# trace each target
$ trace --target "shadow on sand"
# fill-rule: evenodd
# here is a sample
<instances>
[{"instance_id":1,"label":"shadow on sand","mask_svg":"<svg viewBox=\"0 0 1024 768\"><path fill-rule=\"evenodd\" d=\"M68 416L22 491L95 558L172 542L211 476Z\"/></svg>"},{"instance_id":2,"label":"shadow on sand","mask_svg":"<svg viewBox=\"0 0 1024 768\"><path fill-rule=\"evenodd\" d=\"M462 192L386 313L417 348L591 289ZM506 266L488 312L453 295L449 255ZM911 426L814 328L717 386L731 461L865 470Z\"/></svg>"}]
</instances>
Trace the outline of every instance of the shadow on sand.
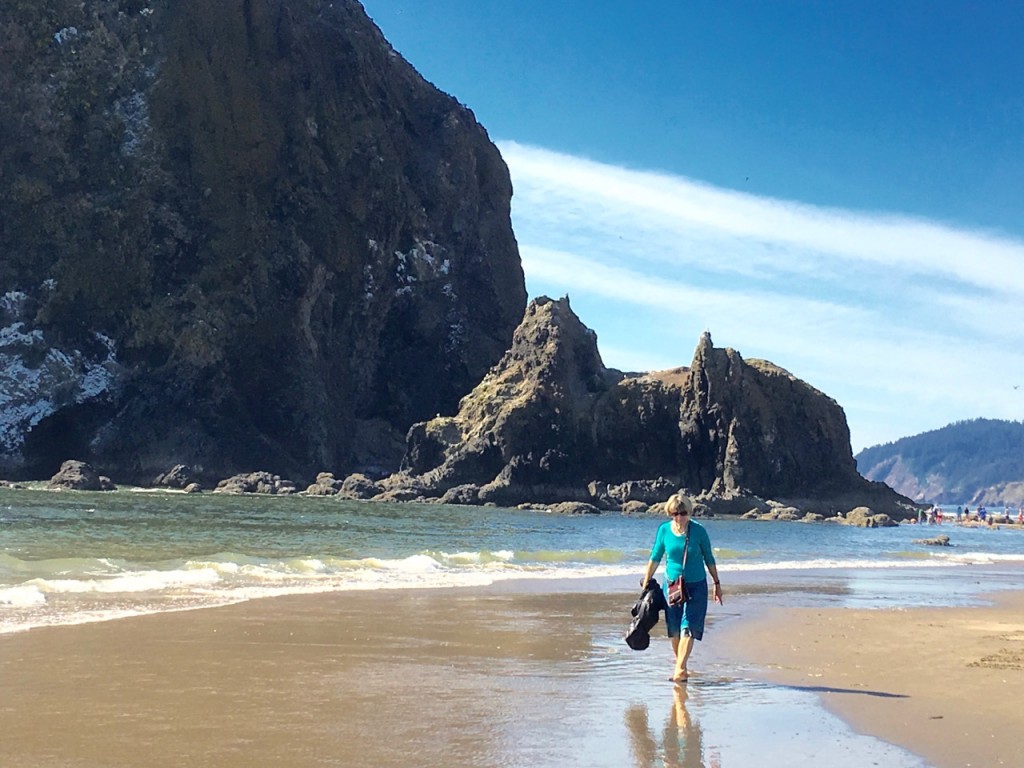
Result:
<instances>
[{"instance_id":1,"label":"shadow on sand","mask_svg":"<svg viewBox=\"0 0 1024 768\"><path fill-rule=\"evenodd\" d=\"M851 694L890 699L901 699L908 698L908 695L888 692L862 689L857 689L839 688L827 686L782 685L777 687L793 690L815 693L844 694Z\"/></svg>"}]
</instances>

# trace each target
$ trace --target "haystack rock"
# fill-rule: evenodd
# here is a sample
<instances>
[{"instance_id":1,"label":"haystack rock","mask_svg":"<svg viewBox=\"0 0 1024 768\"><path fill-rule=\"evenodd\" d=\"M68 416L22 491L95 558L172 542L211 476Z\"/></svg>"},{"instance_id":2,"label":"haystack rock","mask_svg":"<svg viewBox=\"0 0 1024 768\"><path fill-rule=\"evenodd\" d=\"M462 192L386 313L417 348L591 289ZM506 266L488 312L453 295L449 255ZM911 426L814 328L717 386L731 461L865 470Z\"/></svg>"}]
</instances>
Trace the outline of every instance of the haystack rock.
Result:
<instances>
[{"instance_id":1,"label":"haystack rock","mask_svg":"<svg viewBox=\"0 0 1024 768\"><path fill-rule=\"evenodd\" d=\"M67 454L93 461L123 481L146 482L177 463L203 468L205 480L262 467L290 476L312 478L320 471L383 473L398 467L408 426L440 412L450 413L507 349L527 303L523 275L510 220L511 185L506 165L471 111L428 83L394 51L355 0L158 0L52 1L5 5L0 33L0 211L0 470L10 476L49 476Z\"/></svg>"},{"instance_id":2,"label":"haystack rock","mask_svg":"<svg viewBox=\"0 0 1024 768\"><path fill-rule=\"evenodd\" d=\"M510 504L572 500L619 506L632 500L645 501L683 487L713 510L744 512L763 498L787 499L804 508L827 512L869 503L876 509L897 511L910 502L881 484L865 481L855 470L844 412L835 401L770 362L745 360L733 349L716 349L708 333L701 338L690 366L647 374L628 374L603 366L595 334L573 313L567 297L556 301L543 297L531 303L506 355L461 402L457 415L420 422L409 431L403 471L382 482L385 488L414 490L419 496L456 496L461 502Z\"/></svg>"}]
</instances>

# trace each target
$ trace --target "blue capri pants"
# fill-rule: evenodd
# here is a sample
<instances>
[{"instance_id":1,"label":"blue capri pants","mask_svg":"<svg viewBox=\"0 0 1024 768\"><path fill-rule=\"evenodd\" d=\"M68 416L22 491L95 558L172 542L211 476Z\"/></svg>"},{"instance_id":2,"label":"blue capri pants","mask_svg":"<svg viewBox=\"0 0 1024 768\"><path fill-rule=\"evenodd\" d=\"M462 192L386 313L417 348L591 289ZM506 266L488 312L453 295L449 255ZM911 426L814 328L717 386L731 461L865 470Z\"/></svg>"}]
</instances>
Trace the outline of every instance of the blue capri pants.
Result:
<instances>
[{"instance_id":1,"label":"blue capri pants","mask_svg":"<svg viewBox=\"0 0 1024 768\"><path fill-rule=\"evenodd\" d=\"M677 637L684 633L699 641L702 640L707 612L708 604L708 584L706 579L698 582L686 582L686 587L688 598L684 604L677 606L668 606L665 615L668 637ZM664 588L667 603L667 582Z\"/></svg>"}]
</instances>

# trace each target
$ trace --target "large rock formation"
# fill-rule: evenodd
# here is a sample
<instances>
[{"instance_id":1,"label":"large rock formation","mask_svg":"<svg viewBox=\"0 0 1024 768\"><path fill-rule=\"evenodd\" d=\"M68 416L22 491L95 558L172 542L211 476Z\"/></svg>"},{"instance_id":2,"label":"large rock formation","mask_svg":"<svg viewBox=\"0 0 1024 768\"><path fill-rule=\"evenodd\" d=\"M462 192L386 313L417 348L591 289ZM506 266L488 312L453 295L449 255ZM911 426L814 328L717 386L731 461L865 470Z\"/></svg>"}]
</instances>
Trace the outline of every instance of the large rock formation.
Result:
<instances>
[{"instance_id":1,"label":"large rock formation","mask_svg":"<svg viewBox=\"0 0 1024 768\"><path fill-rule=\"evenodd\" d=\"M760 499L787 499L809 508L847 508L868 503L879 512L896 511L909 502L882 485L864 480L856 471L844 412L835 401L770 362L743 359L734 349L715 349L708 333L700 339L690 367L640 375L606 369L599 356L595 336L571 310L568 299L532 301L506 355L461 403L457 415L422 422L411 428L403 471L383 483L392 493L409 492L465 503L575 500L617 504L683 487L713 508L743 512Z\"/></svg>"},{"instance_id":2,"label":"large rock formation","mask_svg":"<svg viewBox=\"0 0 1024 768\"><path fill-rule=\"evenodd\" d=\"M470 111L426 82L391 48L355 0L11 0L0 7L0 423L0 472L44 477L70 455L88 459L122 480L146 480L182 461L213 478L256 467L311 478L320 470L393 469L402 455L404 430L437 412L450 412L506 349L527 300L509 213L511 186L504 162Z\"/></svg>"},{"instance_id":3,"label":"large rock formation","mask_svg":"<svg viewBox=\"0 0 1024 768\"><path fill-rule=\"evenodd\" d=\"M831 497L865 485L857 472L850 446L850 437L845 415L838 403L781 368L763 360L744 360L736 350L714 348L709 332L704 334L696 348L689 377L683 390L680 420L686 461L681 473L685 485L723 496L753 494L768 497Z\"/></svg>"},{"instance_id":4,"label":"large rock formation","mask_svg":"<svg viewBox=\"0 0 1024 768\"><path fill-rule=\"evenodd\" d=\"M506 355L462 401L455 417L438 417L410 429L404 476L419 476L425 492L439 495L463 484L482 484L481 500L509 503L525 497L532 501L586 500L588 479L622 481L677 471L681 444L678 427L679 388L676 382L655 377L626 377L620 372L605 368L598 353L595 334L581 323L566 300L537 299L531 303Z\"/></svg>"}]
</instances>

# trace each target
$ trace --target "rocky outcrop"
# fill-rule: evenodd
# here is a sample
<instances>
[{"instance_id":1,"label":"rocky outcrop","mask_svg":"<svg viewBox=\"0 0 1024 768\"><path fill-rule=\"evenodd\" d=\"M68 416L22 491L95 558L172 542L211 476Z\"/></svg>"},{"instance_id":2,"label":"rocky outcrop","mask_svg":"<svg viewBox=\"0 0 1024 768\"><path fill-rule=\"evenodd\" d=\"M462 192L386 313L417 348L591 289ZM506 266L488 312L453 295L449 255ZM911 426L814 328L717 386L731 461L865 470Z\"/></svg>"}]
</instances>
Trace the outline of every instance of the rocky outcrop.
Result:
<instances>
[{"instance_id":1,"label":"rocky outcrop","mask_svg":"<svg viewBox=\"0 0 1024 768\"><path fill-rule=\"evenodd\" d=\"M213 493L234 494L290 495L297 492L294 482L265 471L259 471L248 473L241 473L220 481L214 489Z\"/></svg>"},{"instance_id":2,"label":"rocky outcrop","mask_svg":"<svg viewBox=\"0 0 1024 768\"><path fill-rule=\"evenodd\" d=\"M851 510L845 515L844 522L848 525L859 527L875 528L876 527L892 527L898 524L886 513L877 511L869 507L861 506Z\"/></svg>"},{"instance_id":3,"label":"rocky outcrop","mask_svg":"<svg viewBox=\"0 0 1024 768\"><path fill-rule=\"evenodd\" d=\"M914 543L930 546L940 546L947 547L951 546L950 539L948 535L939 535L934 537L913 540Z\"/></svg>"},{"instance_id":4,"label":"rocky outcrop","mask_svg":"<svg viewBox=\"0 0 1024 768\"><path fill-rule=\"evenodd\" d=\"M303 494L313 496L330 496L337 495L342 485L342 481L334 477L333 473L327 472L323 472L318 474L315 482L307 487Z\"/></svg>"},{"instance_id":5,"label":"rocky outcrop","mask_svg":"<svg viewBox=\"0 0 1024 768\"><path fill-rule=\"evenodd\" d=\"M90 459L123 480L146 482L174 463L189 463L208 480L257 466L308 479L324 468L380 476L398 467L409 425L455 408L507 348L525 306L525 286L509 214L511 184L499 153L470 111L426 82L392 49L355 0L226 0L214 3L179 0L46 1L6 3L0 17L0 298L0 470L12 475L45 476L68 454Z\"/></svg>"},{"instance_id":6,"label":"rocky outcrop","mask_svg":"<svg viewBox=\"0 0 1024 768\"><path fill-rule=\"evenodd\" d=\"M48 488L56 490L101 491L114 491L116 487L109 478L98 474L90 464L76 460L68 460L63 462L58 472L49 480Z\"/></svg>"},{"instance_id":7,"label":"rocky outcrop","mask_svg":"<svg viewBox=\"0 0 1024 768\"><path fill-rule=\"evenodd\" d=\"M318 473L316 482L307 487L303 494L314 496L339 496L343 498L364 500L373 498L381 493L383 489L379 484L361 473L355 473L343 479L339 479L329 472Z\"/></svg>"},{"instance_id":8,"label":"rocky outcrop","mask_svg":"<svg viewBox=\"0 0 1024 768\"><path fill-rule=\"evenodd\" d=\"M647 513L649 509L649 505L635 499L622 503L621 510L624 514L631 515L637 515Z\"/></svg>"},{"instance_id":9,"label":"rocky outcrop","mask_svg":"<svg viewBox=\"0 0 1024 768\"><path fill-rule=\"evenodd\" d=\"M869 502L879 513L900 511L909 502L879 483L866 482L855 470L845 416L836 402L780 368L764 361L745 361L736 350L715 348L708 333L700 339L690 367L636 376L605 368L600 358L594 333L574 314L566 297L557 301L542 297L531 303L506 355L462 401L457 414L416 424L409 431L403 471L382 483L391 490L467 503L586 502L602 508L619 507L630 501L655 503L681 487L696 497L701 511L742 513L759 504L759 514L791 504L793 509L784 511L794 520L809 512L829 516Z\"/></svg>"},{"instance_id":10,"label":"rocky outcrop","mask_svg":"<svg viewBox=\"0 0 1024 768\"><path fill-rule=\"evenodd\" d=\"M474 505L480 503L480 487L475 484L463 484L448 489L440 498L440 502L445 504Z\"/></svg>"},{"instance_id":11,"label":"rocky outcrop","mask_svg":"<svg viewBox=\"0 0 1024 768\"><path fill-rule=\"evenodd\" d=\"M585 502L579 502L572 501L568 502L561 502L550 506L549 511L555 514L574 516L581 515L600 514L601 510L594 506Z\"/></svg>"},{"instance_id":12,"label":"rocky outcrop","mask_svg":"<svg viewBox=\"0 0 1024 768\"><path fill-rule=\"evenodd\" d=\"M183 464L177 464L166 472L159 475L153 480L152 485L156 487L165 487L179 489L184 489L194 483L195 473L191 467Z\"/></svg>"},{"instance_id":13,"label":"rocky outcrop","mask_svg":"<svg viewBox=\"0 0 1024 768\"><path fill-rule=\"evenodd\" d=\"M340 488L339 492L344 498L359 499L371 499L378 495L382 490L381 486L375 481L360 473L355 473L345 478Z\"/></svg>"}]
</instances>

